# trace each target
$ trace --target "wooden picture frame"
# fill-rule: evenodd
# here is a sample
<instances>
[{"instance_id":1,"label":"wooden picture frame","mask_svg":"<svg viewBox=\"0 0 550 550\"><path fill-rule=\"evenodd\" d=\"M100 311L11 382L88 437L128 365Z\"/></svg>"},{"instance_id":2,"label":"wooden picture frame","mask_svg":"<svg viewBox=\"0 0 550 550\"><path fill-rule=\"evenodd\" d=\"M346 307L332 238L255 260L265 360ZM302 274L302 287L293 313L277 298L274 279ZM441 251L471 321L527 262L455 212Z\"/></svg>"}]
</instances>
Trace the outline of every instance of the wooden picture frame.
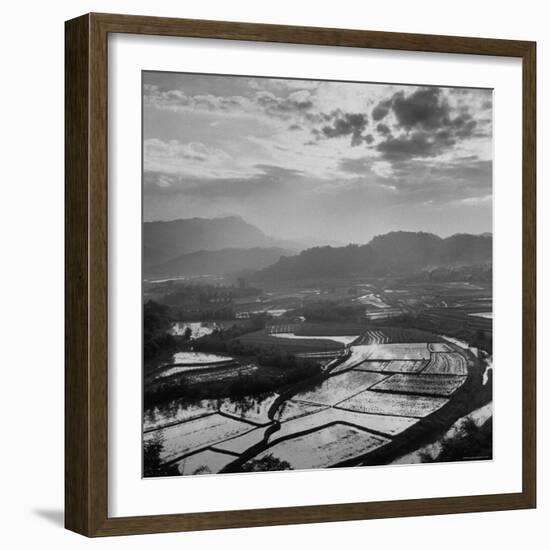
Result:
<instances>
[{"instance_id":1,"label":"wooden picture frame","mask_svg":"<svg viewBox=\"0 0 550 550\"><path fill-rule=\"evenodd\" d=\"M101 536L323 522L534 508L536 504L536 143L536 47L535 42L365 31L103 14L87 14L65 23L66 129L65 187L66 191L65 229L66 245L65 476L65 527L87 536ZM522 491L517 493L376 502L353 502L344 504L131 517L108 517L108 421L107 398L108 363L107 342L108 307L107 122L107 38L109 33L117 33L334 46L514 57L521 59L523 75L523 358L522 372L523 478Z\"/></svg>"}]
</instances>

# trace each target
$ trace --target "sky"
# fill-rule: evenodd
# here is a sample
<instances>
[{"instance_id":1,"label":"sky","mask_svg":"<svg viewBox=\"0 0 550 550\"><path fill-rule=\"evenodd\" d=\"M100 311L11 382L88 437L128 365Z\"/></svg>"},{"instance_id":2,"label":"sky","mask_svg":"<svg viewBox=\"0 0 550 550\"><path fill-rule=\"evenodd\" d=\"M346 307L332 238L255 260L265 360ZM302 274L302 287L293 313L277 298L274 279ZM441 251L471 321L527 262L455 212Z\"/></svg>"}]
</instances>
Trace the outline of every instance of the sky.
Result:
<instances>
[{"instance_id":1,"label":"sky","mask_svg":"<svg viewBox=\"0 0 550 550\"><path fill-rule=\"evenodd\" d=\"M272 236L315 244L366 243L374 236L396 230L432 232L441 236L492 231L492 90L353 82L322 81L179 73L143 72L143 151L144 221L237 215Z\"/></svg>"}]
</instances>

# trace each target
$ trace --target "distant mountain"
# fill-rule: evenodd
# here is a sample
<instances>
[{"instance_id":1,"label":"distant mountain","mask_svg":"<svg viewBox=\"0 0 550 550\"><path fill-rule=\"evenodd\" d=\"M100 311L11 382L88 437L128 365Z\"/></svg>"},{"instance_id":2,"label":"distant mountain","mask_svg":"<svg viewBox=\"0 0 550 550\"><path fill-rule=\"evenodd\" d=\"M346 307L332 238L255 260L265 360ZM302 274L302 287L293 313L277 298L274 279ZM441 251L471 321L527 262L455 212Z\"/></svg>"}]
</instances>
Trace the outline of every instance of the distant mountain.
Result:
<instances>
[{"instance_id":1,"label":"distant mountain","mask_svg":"<svg viewBox=\"0 0 550 550\"><path fill-rule=\"evenodd\" d=\"M147 222L143 223L143 259L144 269L147 273L153 266L178 258L183 255L201 251L214 251L232 248L284 248L288 250L299 250L300 246L296 243L278 239L268 236L256 227L246 222L238 216L228 216L214 219L198 218L184 219L162 222L164 221Z\"/></svg>"},{"instance_id":2,"label":"distant mountain","mask_svg":"<svg viewBox=\"0 0 550 550\"><path fill-rule=\"evenodd\" d=\"M234 273L248 270L257 271L275 263L283 256L295 255L295 251L277 247L265 248L254 247L245 249L230 248L214 251L200 251L182 255L166 262L148 268L147 276L191 276L213 274Z\"/></svg>"},{"instance_id":3,"label":"distant mountain","mask_svg":"<svg viewBox=\"0 0 550 550\"><path fill-rule=\"evenodd\" d=\"M366 275L379 276L409 274L426 269L492 263L492 236L459 234L443 239L431 233L398 231L374 237L367 245L349 245L345 247L320 247L308 249L293 257L283 257L275 264L268 267L256 274L257 279L273 281L326 277L344 277L352 275Z\"/></svg>"}]
</instances>

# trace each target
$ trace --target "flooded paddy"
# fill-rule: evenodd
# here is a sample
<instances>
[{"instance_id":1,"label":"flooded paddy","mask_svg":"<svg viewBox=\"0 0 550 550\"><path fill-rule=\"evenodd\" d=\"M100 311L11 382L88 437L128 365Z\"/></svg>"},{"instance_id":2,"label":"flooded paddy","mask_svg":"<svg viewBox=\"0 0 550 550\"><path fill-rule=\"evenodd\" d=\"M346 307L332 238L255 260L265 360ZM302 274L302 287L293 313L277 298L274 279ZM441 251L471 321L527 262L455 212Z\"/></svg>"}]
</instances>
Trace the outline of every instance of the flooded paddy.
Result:
<instances>
[{"instance_id":1,"label":"flooded paddy","mask_svg":"<svg viewBox=\"0 0 550 550\"><path fill-rule=\"evenodd\" d=\"M208 353L186 351L173 354L171 362L164 365L157 369L154 374L154 379L159 379L169 377L175 375L193 371L206 370L218 367L227 366L234 364L234 359L230 357Z\"/></svg>"},{"instance_id":2,"label":"flooded paddy","mask_svg":"<svg viewBox=\"0 0 550 550\"><path fill-rule=\"evenodd\" d=\"M146 433L144 437L145 442L157 437L161 439L163 445L160 454L160 459L166 462L171 461L191 452L220 442L254 429L253 425L217 414L212 414L171 426L155 432Z\"/></svg>"},{"instance_id":3,"label":"flooded paddy","mask_svg":"<svg viewBox=\"0 0 550 550\"><path fill-rule=\"evenodd\" d=\"M144 413L144 431L149 431L161 428L173 424L186 421L217 412L218 408L218 401L211 399L204 399L195 403L191 403L184 399L180 399L164 404L146 409Z\"/></svg>"},{"instance_id":4,"label":"flooded paddy","mask_svg":"<svg viewBox=\"0 0 550 550\"><path fill-rule=\"evenodd\" d=\"M352 458L359 452L368 452L388 443L388 439L364 431L357 428L341 424L337 424L296 438L278 443L257 456L257 460L267 456L271 456L281 461L289 464L291 469L316 468L326 468Z\"/></svg>"},{"instance_id":5,"label":"flooded paddy","mask_svg":"<svg viewBox=\"0 0 550 550\"><path fill-rule=\"evenodd\" d=\"M339 408L360 412L375 414L389 414L397 416L404 416L421 418L433 413L447 403L449 399L438 397L427 397L414 395L394 394L384 393L367 390L356 395L338 404Z\"/></svg>"},{"instance_id":6,"label":"flooded paddy","mask_svg":"<svg viewBox=\"0 0 550 550\"><path fill-rule=\"evenodd\" d=\"M190 339L196 339L213 333L218 326L216 323L198 322L181 322L181 321L173 324L171 331L172 334L178 336L182 336L189 332Z\"/></svg>"},{"instance_id":7,"label":"flooded paddy","mask_svg":"<svg viewBox=\"0 0 550 550\"><path fill-rule=\"evenodd\" d=\"M491 312L479 312L475 313L469 313L470 316L482 318L487 319L493 319L493 313Z\"/></svg>"},{"instance_id":8,"label":"flooded paddy","mask_svg":"<svg viewBox=\"0 0 550 550\"><path fill-rule=\"evenodd\" d=\"M275 401L279 396L277 393L271 393L267 395L255 397L245 397L233 400L227 399L223 400L220 407L220 412L246 421L261 425L269 424L271 421L268 415L270 409L273 405Z\"/></svg>"},{"instance_id":9,"label":"flooded paddy","mask_svg":"<svg viewBox=\"0 0 550 550\"><path fill-rule=\"evenodd\" d=\"M351 395L369 387L384 379L385 376L377 373L357 371L348 371L328 378L317 387L315 389L299 393L293 396L294 400L304 401L324 405L333 405Z\"/></svg>"},{"instance_id":10,"label":"flooded paddy","mask_svg":"<svg viewBox=\"0 0 550 550\"><path fill-rule=\"evenodd\" d=\"M359 338L359 335L349 336L307 336L297 335L293 333L275 333L270 336L276 338L288 339L303 340L327 340L343 344L348 345L352 343Z\"/></svg>"},{"instance_id":11,"label":"flooded paddy","mask_svg":"<svg viewBox=\"0 0 550 550\"><path fill-rule=\"evenodd\" d=\"M426 395L432 395L448 397L454 393L465 381L465 376L445 376L425 374L416 375L398 374L394 374L374 386L373 389L380 391Z\"/></svg>"},{"instance_id":12,"label":"flooded paddy","mask_svg":"<svg viewBox=\"0 0 550 550\"><path fill-rule=\"evenodd\" d=\"M467 375L467 363L463 355L459 353L453 352L451 353L433 353L429 364L423 372L426 374L456 375L463 376Z\"/></svg>"},{"instance_id":13,"label":"flooded paddy","mask_svg":"<svg viewBox=\"0 0 550 550\"><path fill-rule=\"evenodd\" d=\"M454 343L430 342L401 342L351 346L345 355L328 363L322 378L315 383L301 384L298 390L219 399L205 399L186 405L180 400L173 401L169 407L160 406L147 410L144 417L145 442L155 440L162 442L161 461L176 464L182 475L195 475L239 470L239 463L245 469L251 464L279 464L292 469L336 466L368 455L391 444L394 438L401 437L449 403L468 378L468 360ZM231 367L197 370L191 377L210 376L217 380L231 379ZM228 361L226 356L204 353L196 365ZM286 338L289 333L280 333L269 337ZM183 355L186 361L193 355Z\"/></svg>"}]
</instances>

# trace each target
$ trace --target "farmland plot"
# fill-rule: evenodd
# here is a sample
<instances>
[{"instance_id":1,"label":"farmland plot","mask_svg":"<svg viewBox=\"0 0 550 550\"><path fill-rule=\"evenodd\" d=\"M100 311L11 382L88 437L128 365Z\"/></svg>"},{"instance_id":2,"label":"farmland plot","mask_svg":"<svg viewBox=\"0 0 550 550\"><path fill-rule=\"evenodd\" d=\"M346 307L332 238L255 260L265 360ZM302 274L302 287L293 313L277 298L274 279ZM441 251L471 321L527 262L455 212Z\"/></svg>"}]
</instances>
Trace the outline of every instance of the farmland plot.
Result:
<instances>
[{"instance_id":1,"label":"farmland plot","mask_svg":"<svg viewBox=\"0 0 550 550\"><path fill-rule=\"evenodd\" d=\"M185 380L191 384L201 384L213 381L232 380L237 376L241 375L243 376L252 374L258 370L258 366L254 364L240 365L242 364L234 363L228 366L222 366L212 369L202 371L193 371L185 375Z\"/></svg>"},{"instance_id":2,"label":"farmland plot","mask_svg":"<svg viewBox=\"0 0 550 550\"><path fill-rule=\"evenodd\" d=\"M373 346L365 345L356 345L351 348L351 353L349 357L343 362L332 370L333 373L349 370L358 365L369 358L370 353L371 354Z\"/></svg>"},{"instance_id":3,"label":"farmland plot","mask_svg":"<svg viewBox=\"0 0 550 550\"><path fill-rule=\"evenodd\" d=\"M430 361L423 373L428 374L442 374L463 376L468 374L466 359L461 354L456 352L450 353L433 353Z\"/></svg>"},{"instance_id":4,"label":"farmland plot","mask_svg":"<svg viewBox=\"0 0 550 550\"><path fill-rule=\"evenodd\" d=\"M292 398L284 402L277 411L274 418L280 422L284 422L319 412L327 408L329 406L305 402L295 401Z\"/></svg>"},{"instance_id":5,"label":"farmland plot","mask_svg":"<svg viewBox=\"0 0 550 550\"><path fill-rule=\"evenodd\" d=\"M310 390L301 392L293 397L294 399L324 405L332 405L348 397L369 387L383 379L385 377L378 373L359 371L349 371L328 378L321 383L318 387Z\"/></svg>"},{"instance_id":6,"label":"farmland plot","mask_svg":"<svg viewBox=\"0 0 550 550\"><path fill-rule=\"evenodd\" d=\"M373 450L387 444L390 440L380 436L368 433L356 428L340 424L336 424L311 433L278 443L258 455L254 459L260 459L270 455L279 460L289 462L291 469L318 468L329 467Z\"/></svg>"},{"instance_id":7,"label":"farmland plot","mask_svg":"<svg viewBox=\"0 0 550 550\"><path fill-rule=\"evenodd\" d=\"M275 393L271 393L260 397L249 396L234 400L225 399L220 406L220 412L247 421L262 425L270 423L268 415L269 410L279 395Z\"/></svg>"},{"instance_id":8,"label":"farmland plot","mask_svg":"<svg viewBox=\"0 0 550 550\"><path fill-rule=\"evenodd\" d=\"M199 367L208 364L224 363L225 362L233 359L230 357L209 353L184 351L186 352L178 352L173 355L173 365L178 366L188 366Z\"/></svg>"},{"instance_id":9,"label":"farmland plot","mask_svg":"<svg viewBox=\"0 0 550 550\"><path fill-rule=\"evenodd\" d=\"M447 397L453 394L466 380L466 376L452 376L421 374L394 374L372 387L371 390L376 391L382 391L400 393L404 393L442 396Z\"/></svg>"},{"instance_id":10,"label":"farmland plot","mask_svg":"<svg viewBox=\"0 0 550 550\"><path fill-rule=\"evenodd\" d=\"M263 440L266 429L266 427L259 427L236 437L224 441L215 445L213 448L230 453L234 454L237 456L241 454L249 448L259 443ZM231 460L235 460L234 456Z\"/></svg>"},{"instance_id":11,"label":"farmland plot","mask_svg":"<svg viewBox=\"0 0 550 550\"><path fill-rule=\"evenodd\" d=\"M389 362L387 361L369 361L371 360L362 362L356 366L355 366L353 370L371 371L376 372L383 372L387 366Z\"/></svg>"},{"instance_id":12,"label":"farmland plot","mask_svg":"<svg viewBox=\"0 0 550 550\"><path fill-rule=\"evenodd\" d=\"M421 361L413 360L393 360L386 363L383 372L386 373L416 373L420 372L427 366L428 362L427 360L419 360Z\"/></svg>"},{"instance_id":13,"label":"farmland plot","mask_svg":"<svg viewBox=\"0 0 550 550\"><path fill-rule=\"evenodd\" d=\"M439 353L446 353L453 352L453 348L451 348L448 344L440 342L436 343L432 343L428 344L428 345L430 352Z\"/></svg>"},{"instance_id":14,"label":"farmland plot","mask_svg":"<svg viewBox=\"0 0 550 550\"><path fill-rule=\"evenodd\" d=\"M338 408L360 412L375 414L387 414L395 416L401 416L422 418L436 411L448 402L447 398L397 394L392 394L366 390L344 401L337 404Z\"/></svg>"},{"instance_id":15,"label":"farmland plot","mask_svg":"<svg viewBox=\"0 0 550 550\"><path fill-rule=\"evenodd\" d=\"M374 330L370 331L366 331L363 336L362 343L367 345L378 344L388 343L389 339L387 335L385 335L382 331L378 330Z\"/></svg>"},{"instance_id":16,"label":"farmland plot","mask_svg":"<svg viewBox=\"0 0 550 550\"><path fill-rule=\"evenodd\" d=\"M160 433L163 441L163 447L160 455L161 461L170 461L193 451L212 445L254 429L252 425L222 416L218 414L214 414L185 422L154 432L145 435L143 441L147 442Z\"/></svg>"},{"instance_id":17,"label":"farmland plot","mask_svg":"<svg viewBox=\"0 0 550 550\"><path fill-rule=\"evenodd\" d=\"M294 325L291 329L283 332L293 332L298 336L347 336L361 334L364 330L364 326L356 323L338 322L331 322L313 323L307 322Z\"/></svg>"},{"instance_id":18,"label":"farmland plot","mask_svg":"<svg viewBox=\"0 0 550 550\"><path fill-rule=\"evenodd\" d=\"M182 475L199 474L211 474L218 473L222 468L235 459L235 457L208 449L189 456L176 463Z\"/></svg>"},{"instance_id":19,"label":"farmland plot","mask_svg":"<svg viewBox=\"0 0 550 550\"><path fill-rule=\"evenodd\" d=\"M409 360L413 361L426 360L430 359L430 353L427 346L427 343L395 343L393 344L384 344L368 346L368 356L364 359L377 360Z\"/></svg>"},{"instance_id":20,"label":"farmland plot","mask_svg":"<svg viewBox=\"0 0 550 550\"><path fill-rule=\"evenodd\" d=\"M331 342L339 343L347 346L359 338L359 335L343 336L305 336L297 335L293 333L275 333L270 336L276 338L280 338L288 340L325 340Z\"/></svg>"},{"instance_id":21,"label":"farmland plot","mask_svg":"<svg viewBox=\"0 0 550 550\"><path fill-rule=\"evenodd\" d=\"M145 411L143 424L145 432L201 417L217 412L218 406L217 400L211 399L204 399L192 404L186 403L184 399L180 399L158 407L154 407Z\"/></svg>"},{"instance_id":22,"label":"farmland plot","mask_svg":"<svg viewBox=\"0 0 550 550\"><path fill-rule=\"evenodd\" d=\"M282 439L305 432L319 429L328 425L339 423L349 424L368 431L378 432L390 436L395 436L419 421L418 418L409 417L369 414L347 410L339 408L329 407L319 412L282 423L279 430L272 433L269 439L270 444Z\"/></svg>"}]
</instances>

